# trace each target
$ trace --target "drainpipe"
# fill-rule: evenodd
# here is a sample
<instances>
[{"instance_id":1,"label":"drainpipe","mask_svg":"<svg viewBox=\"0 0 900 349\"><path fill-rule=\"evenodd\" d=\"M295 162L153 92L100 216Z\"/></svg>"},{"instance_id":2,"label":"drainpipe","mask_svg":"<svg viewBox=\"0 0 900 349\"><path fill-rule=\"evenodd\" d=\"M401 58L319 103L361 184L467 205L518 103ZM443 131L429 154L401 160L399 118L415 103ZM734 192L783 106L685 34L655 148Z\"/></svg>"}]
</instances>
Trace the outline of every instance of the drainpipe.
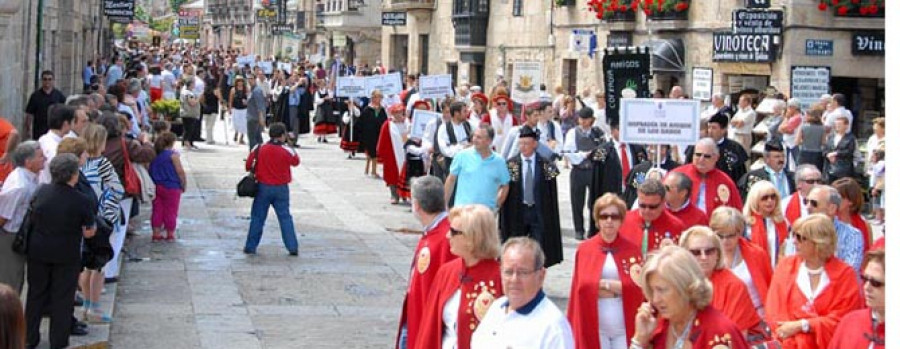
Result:
<instances>
[{"instance_id":1,"label":"drainpipe","mask_svg":"<svg viewBox=\"0 0 900 349\"><path fill-rule=\"evenodd\" d=\"M36 43L35 47L36 51L35 60L35 71L33 83L34 83L34 89L37 90L40 86L40 79L42 52L43 42L42 44L43 37L42 33L44 0L38 0L37 9L36 36Z\"/></svg>"}]
</instances>

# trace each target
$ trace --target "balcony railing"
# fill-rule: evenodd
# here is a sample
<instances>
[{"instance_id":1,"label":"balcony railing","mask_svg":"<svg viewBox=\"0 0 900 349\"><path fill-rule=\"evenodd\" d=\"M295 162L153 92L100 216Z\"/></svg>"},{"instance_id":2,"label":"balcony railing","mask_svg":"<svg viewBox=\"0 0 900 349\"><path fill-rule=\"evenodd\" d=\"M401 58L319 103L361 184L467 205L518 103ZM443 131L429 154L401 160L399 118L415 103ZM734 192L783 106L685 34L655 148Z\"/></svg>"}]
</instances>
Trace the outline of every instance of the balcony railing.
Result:
<instances>
[{"instance_id":1,"label":"balcony railing","mask_svg":"<svg viewBox=\"0 0 900 349\"><path fill-rule=\"evenodd\" d=\"M458 46L486 46L487 34L488 16L484 15L462 14L453 15L455 31L455 44Z\"/></svg>"}]
</instances>

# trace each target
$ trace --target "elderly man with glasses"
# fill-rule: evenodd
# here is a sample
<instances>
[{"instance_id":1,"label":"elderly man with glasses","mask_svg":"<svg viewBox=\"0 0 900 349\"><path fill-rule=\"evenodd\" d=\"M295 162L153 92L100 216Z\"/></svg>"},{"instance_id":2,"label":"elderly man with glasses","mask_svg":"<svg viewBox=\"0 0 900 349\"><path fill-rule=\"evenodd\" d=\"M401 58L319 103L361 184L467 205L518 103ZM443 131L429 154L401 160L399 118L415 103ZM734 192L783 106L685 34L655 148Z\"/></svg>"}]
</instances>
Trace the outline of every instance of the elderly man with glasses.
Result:
<instances>
[{"instance_id":1,"label":"elderly man with glasses","mask_svg":"<svg viewBox=\"0 0 900 349\"><path fill-rule=\"evenodd\" d=\"M720 206L730 206L740 210L744 207L739 192L731 176L716 168L716 163L720 156L719 149L712 138L703 138L698 141L695 146L690 148L693 158L691 163L680 166L672 171L683 173L691 179L692 185L691 200L698 208L709 214Z\"/></svg>"},{"instance_id":2,"label":"elderly man with glasses","mask_svg":"<svg viewBox=\"0 0 900 349\"><path fill-rule=\"evenodd\" d=\"M841 204L842 198L837 190L833 187L822 185L817 185L810 190L806 202L807 210L812 214L820 213L826 215L833 221L835 230L837 234L837 240L835 256L849 265L859 273L862 262L864 252L863 245L863 240L861 232L852 226L842 222L836 218L837 211Z\"/></svg>"},{"instance_id":3,"label":"elderly man with glasses","mask_svg":"<svg viewBox=\"0 0 900 349\"><path fill-rule=\"evenodd\" d=\"M822 174L815 165L808 164L798 166L795 176L795 185L796 191L791 194L789 198L782 198L784 216L790 226L796 220L809 214L806 203L809 192L815 185L823 183Z\"/></svg>"},{"instance_id":4,"label":"elderly man with glasses","mask_svg":"<svg viewBox=\"0 0 900 349\"><path fill-rule=\"evenodd\" d=\"M637 208L630 211L625 215L624 222L620 232L622 236L641 248L642 256L665 245L676 244L679 240L680 235L687 227L684 223L669 212L665 207L666 189L661 181L654 179L647 179L638 189Z\"/></svg>"}]
</instances>

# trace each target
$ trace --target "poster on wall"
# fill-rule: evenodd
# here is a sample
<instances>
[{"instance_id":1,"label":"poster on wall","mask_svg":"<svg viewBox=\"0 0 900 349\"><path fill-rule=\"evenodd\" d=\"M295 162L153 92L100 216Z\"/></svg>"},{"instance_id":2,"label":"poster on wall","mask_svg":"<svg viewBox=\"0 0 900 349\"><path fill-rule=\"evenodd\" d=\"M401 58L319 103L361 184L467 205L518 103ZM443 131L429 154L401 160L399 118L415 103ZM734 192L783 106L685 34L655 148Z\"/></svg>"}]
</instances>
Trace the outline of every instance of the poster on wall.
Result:
<instances>
[{"instance_id":1,"label":"poster on wall","mask_svg":"<svg viewBox=\"0 0 900 349\"><path fill-rule=\"evenodd\" d=\"M131 23L134 17L135 8L134 0L104 0L104 15L111 21L117 23Z\"/></svg>"},{"instance_id":2,"label":"poster on wall","mask_svg":"<svg viewBox=\"0 0 900 349\"><path fill-rule=\"evenodd\" d=\"M603 58L603 78L606 94L606 115L609 125L618 125L619 119L620 101L623 95L639 98L647 98L651 96L649 81L651 76L650 67L650 54L647 48L639 48L635 50L607 50Z\"/></svg>"},{"instance_id":3,"label":"poster on wall","mask_svg":"<svg viewBox=\"0 0 900 349\"><path fill-rule=\"evenodd\" d=\"M510 97L514 102L522 104L526 103L530 103L538 100L540 96L540 86L542 83L542 63L535 61L530 61L526 62L514 62L513 69L512 79L510 83L512 92Z\"/></svg>"},{"instance_id":4,"label":"poster on wall","mask_svg":"<svg viewBox=\"0 0 900 349\"><path fill-rule=\"evenodd\" d=\"M802 110L806 110L811 106L819 101L821 96L830 92L830 67L818 66L791 66L791 76L790 93L791 97L796 98L800 101Z\"/></svg>"},{"instance_id":5,"label":"poster on wall","mask_svg":"<svg viewBox=\"0 0 900 349\"><path fill-rule=\"evenodd\" d=\"M692 71L692 88L691 93L693 99L701 101L711 101L713 82L713 69L701 67L694 67Z\"/></svg>"},{"instance_id":6,"label":"poster on wall","mask_svg":"<svg viewBox=\"0 0 900 349\"><path fill-rule=\"evenodd\" d=\"M620 141L624 143L643 144L694 144L699 138L699 123L700 101L681 99L659 99L636 98L621 100L621 110Z\"/></svg>"},{"instance_id":7,"label":"poster on wall","mask_svg":"<svg viewBox=\"0 0 900 349\"><path fill-rule=\"evenodd\" d=\"M180 10L178 14L178 19L179 37L182 39L190 39L194 40L199 39L201 16L201 10Z\"/></svg>"}]
</instances>

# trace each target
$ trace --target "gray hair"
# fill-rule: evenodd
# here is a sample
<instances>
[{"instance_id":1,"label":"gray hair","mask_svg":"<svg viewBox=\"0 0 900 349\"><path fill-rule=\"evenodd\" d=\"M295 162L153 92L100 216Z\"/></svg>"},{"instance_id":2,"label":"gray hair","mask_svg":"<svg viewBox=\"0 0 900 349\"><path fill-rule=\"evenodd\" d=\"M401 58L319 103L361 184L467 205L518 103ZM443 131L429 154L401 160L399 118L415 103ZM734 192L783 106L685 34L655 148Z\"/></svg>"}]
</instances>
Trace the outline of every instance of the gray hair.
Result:
<instances>
[{"instance_id":1,"label":"gray hair","mask_svg":"<svg viewBox=\"0 0 900 349\"><path fill-rule=\"evenodd\" d=\"M412 198L423 211L430 214L435 214L443 211L446 205L444 195L444 187L440 179L434 176L429 175L416 178L413 182L411 188L412 194Z\"/></svg>"},{"instance_id":2,"label":"gray hair","mask_svg":"<svg viewBox=\"0 0 900 349\"><path fill-rule=\"evenodd\" d=\"M825 185L817 185L812 189L814 190L816 189L826 191L828 194L828 202L835 205L839 207L842 201L842 197L837 189L831 186Z\"/></svg>"},{"instance_id":3,"label":"gray hair","mask_svg":"<svg viewBox=\"0 0 900 349\"><path fill-rule=\"evenodd\" d=\"M817 173L821 176L821 172L815 165L809 164L801 164L796 168L795 175L795 184L799 184L802 180L806 173L812 172Z\"/></svg>"},{"instance_id":4,"label":"gray hair","mask_svg":"<svg viewBox=\"0 0 900 349\"><path fill-rule=\"evenodd\" d=\"M712 148L714 154L719 155L719 151L717 143L711 138L708 137L698 140L695 146L695 149L702 145L707 146ZM689 155L693 156L693 153Z\"/></svg>"},{"instance_id":5,"label":"gray hair","mask_svg":"<svg viewBox=\"0 0 900 349\"><path fill-rule=\"evenodd\" d=\"M41 150L38 142L33 140L29 140L23 142L18 145L11 155L13 163L16 167L20 167L24 166L26 161L32 159L38 153L36 152Z\"/></svg>"},{"instance_id":6,"label":"gray hair","mask_svg":"<svg viewBox=\"0 0 900 349\"><path fill-rule=\"evenodd\" d=\"M784 112L786 109L786 105L785 101L779 99L775 101L773 107L773 111L779 111Z\"/></svg>"},{"instance_id":7,"label":"gray hair","mask_svg":"<svg viewBox=\"0 0 900 349\"><path fill-rule=\"evenodd\" d=\"M539 270L544 267L545 255L539 243L535 240L529 237L523 236L515 237L508 239L502 246L501 262L506 252L511 249L528 249L533 254L534 264L534 269Z\"/></svg>"},{"instance_id":8,"label":"gray hair","mask_svg":"<svg viewBox=\"0 0 900 349\"><path fill-rule=\"evenodd\" d=\"M673 177L675 181L676 189L679 191L685 190L689 193L693 192L692 191L692 182L690 178L684 173L671 171L668 175Z\"/></svg>"},{"instance_id":9,"label":"gray hair","mask_svg":"<svg viewBox=\"0 0 900 349\"><path fill-rule=\"evenodd\" d=\"M89 105L92 101L90 95L79 94L75 94L68 97L65 103L66 105L78 108L90 106Z\"/></svg>"},{"instance_id":10,"label":"gray hair","mask_svg":"<svg viewBox=\"0 0 900 349\"><path fill-rule=\"evenodd\" d=\"M638 192L642 194L651 196L655 195L660 197L665 198L666 192L665 188L661 181L654 179L647 179L638 187Z\"/></svg>"},{"instance_id":11,"label":"gray hair","mask_svg":"<svg viewBox=\"0 0 900 349\"><path fill-rule=\"evenodd\" d=\"M799 109L801 108L801 102L799 99L795 98L790 98L787 103L787 107L793 107Z\"/></svg>"},{"instance_id":12,"label":"gray hair","mask_svg":"<svg viewBox=\"0 0 900 349\"><path fill-rule=\"evenodd\" d=\"M493 140L495 135L495 131L494 131L493 127L488 124L480 124L479 129L485 130L487 135L490 140Z\"/></svg>"},{"instance_id":13,"label":"gray hair","mask_svg":"<svg viewBox=\"0 0 900 349\"><path fill-rule=\"evenodd\" d=\"M128 92L131 93L139 92L142 88L142 84L140 80L136 78L133 78L129 80Z\"/></svg>"},{"instance_id":14,"label":"gray hair","mask_svg":"<svg viewBox=\"0 0 900 349\"><path fill-rule=\"evenodd\" d=\"M59 184L67 183L71 178L79 172L79 159L76 155L68 153L64 153L62 154L57 154L50 162L48 166L52 179L52 183Z\"/></svg>"},{"instance_id":15,"label":"gray hair","mask_svg":"<svg viewBox=\"0 0 900 349\"><path fill-rule=\"evenodd\" d=\"M725 94L720 92L721 93L717 93L713 94L713 99L717 99L723 101L724 103L726 96Z\"/></svg>"}]
</instances>

